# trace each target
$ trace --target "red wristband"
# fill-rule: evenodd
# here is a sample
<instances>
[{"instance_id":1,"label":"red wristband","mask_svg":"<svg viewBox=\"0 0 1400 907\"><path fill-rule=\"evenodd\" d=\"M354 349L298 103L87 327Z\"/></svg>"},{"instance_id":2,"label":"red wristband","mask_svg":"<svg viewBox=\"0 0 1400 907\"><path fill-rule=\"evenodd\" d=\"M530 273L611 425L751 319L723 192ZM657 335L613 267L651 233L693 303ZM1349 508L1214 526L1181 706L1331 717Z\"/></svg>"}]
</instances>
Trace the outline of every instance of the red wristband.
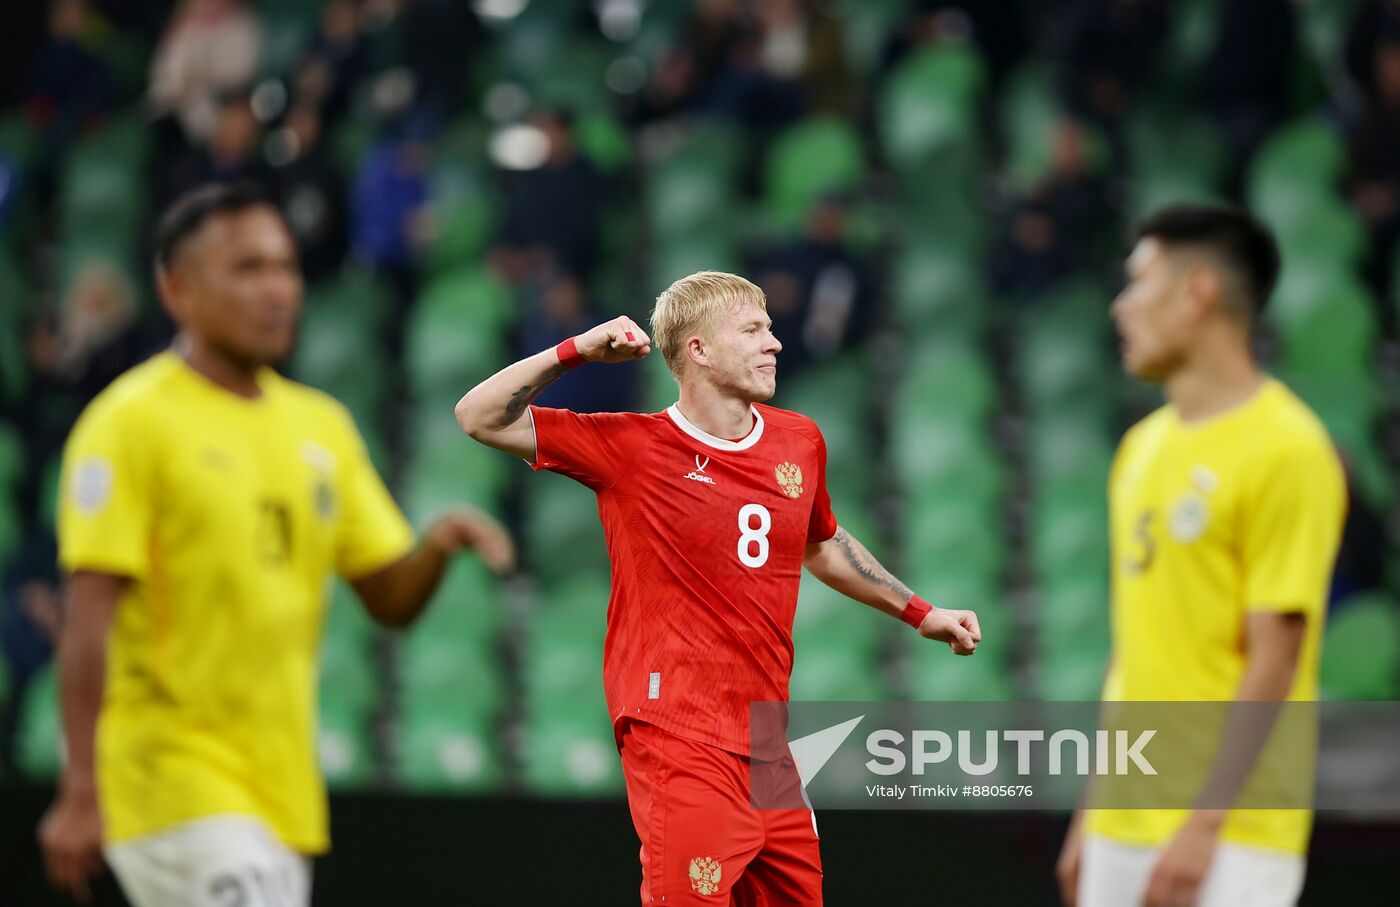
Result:
<instances>
[{"instance_id":1,"label":"red wristband","mask_svg":"<svg viewBox=\"0 0 1400 907\"><path fill-rule=\"evenodd\" d=\"M556 352L561 363L567 368L571 369L583 364L587 361L577 350L575 337L571 337L557 345Z\"/></svg>"},{"instance_id":2,"label":"red wristband","mask_svg":"<svg viewBox=\"0 0 1400 907\"><path fill-rule=\"evenodd\" d=\"M902 621L917 629L921 624L926 616L933 610L933 606L915 594L909 601L899 616Z\"/></svg>"}]
</instances>

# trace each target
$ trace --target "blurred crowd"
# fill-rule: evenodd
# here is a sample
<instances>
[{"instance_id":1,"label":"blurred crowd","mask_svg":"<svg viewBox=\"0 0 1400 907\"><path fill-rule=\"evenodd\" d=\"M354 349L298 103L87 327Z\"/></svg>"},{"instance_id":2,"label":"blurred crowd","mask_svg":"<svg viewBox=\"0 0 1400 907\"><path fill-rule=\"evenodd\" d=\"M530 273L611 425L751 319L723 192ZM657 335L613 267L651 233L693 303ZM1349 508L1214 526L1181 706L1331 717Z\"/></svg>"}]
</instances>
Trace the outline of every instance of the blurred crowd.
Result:
<instances>
[{"instance_id":1,"label":"blurred crowd","mask_svg":"<svg viewBox=\"0 0 1400 907\"><path fill-rule=\"evenodd\" d=\"M24 341L6 346L5 374L24 374L23 390L0 403L21 447L14 467L18 520L6 565L0 632L14 687L43 663L55 621L50 467L78 410L116 375L167 341L171 328L153 301L143 243L134 241L123 256L68 257L61 234L64 165L75 146L119 120L136 121L143 136L138 233L177 195L208 180L256 179L278 199L300 243L309 286L325 284L350 268L373 275L393 292L384 338L392 361L400 359L406 322L439 258L466 250L484 260L522 314L514 340L518 352L533 352L618 311L637 311L676 274L652 269L642 164L697 124L717 123L747 136L734 178L739 199L770 195L766 155L787 128L814 116L842 117L867 137L877 130L879 88L910 54L931 46L972 47L983 62L992 102L1027 86L1050 96L1054 116L1042 123L1035 167L1019 168L1009 131L989 102L982 115L990 166L973 192L992 218L980 265L996 297L1024 306L1085 274L1112 284L1134 205L1132 113L1174 91L1185 91L1216 134L1224 198L1244 199L1250 160L1275 129L1305 113L1319 111L1348 147L1340 188L1366 227L1364 273L1389 345L1396 340L1393 269L1400 232L1400 0L1053 0L695 0L549 0L164 0L52 0L7 11L9 48L0 67L8 131L30 134L36 148L21 161L0 140L0 231L6 246L6 320ZM892 202L880 149L872 141L864 154L874 164L840 191L822 192L788 228L771 228L749 203L735 208L728 228L741 237L737 266L763 285L780 339L785 380L887 329L888 272L880 204ZM561 383L541 402L587 410L642 405L642 375L626 368L606 381ZM1384 552L1364 549L1381 519L1362 505L1351 554L1357 584L1377 583ZM1334 20L1334 56L1305 66L1305 22ZM1204 42L1192 77L1170 71L1175 40ZM550 55L577 37L603 62ZM486 165L451 176L455 148ZM537 36L521 25L532 17L552 20Z\"/></svg>"}]
</instances>

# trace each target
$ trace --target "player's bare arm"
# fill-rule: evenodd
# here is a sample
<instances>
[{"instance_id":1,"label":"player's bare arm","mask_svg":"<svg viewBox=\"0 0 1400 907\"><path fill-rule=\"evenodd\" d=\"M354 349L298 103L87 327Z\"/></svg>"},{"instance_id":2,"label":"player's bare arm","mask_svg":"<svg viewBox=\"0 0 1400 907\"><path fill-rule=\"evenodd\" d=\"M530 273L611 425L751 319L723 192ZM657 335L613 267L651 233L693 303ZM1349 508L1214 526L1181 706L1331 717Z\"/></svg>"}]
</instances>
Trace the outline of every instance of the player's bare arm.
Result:
<instances>
[{"instance_id":1,"label":"player's bare arm","mask_svg":"<svg viewBox=\"0 0 1400 907\"><path fill-rule=\"evenodd\" d=\"M1246 669L1235 698L1236 703L1282 703L1289 695L1306 632L1307 618L1301 613L1249 613L1245 622ZM1160 907L1193 902L1208 873L1220 830L1229 812L1222 808L1197 808L1163 850L1153 870L1144 903L1145 907ZM1200 802L1216 807L1233 800L1243 787L1275 723L1278 709L1236 708L1226 722L1223 739Z\"/></svg>"},{"instance_id":2,"label":"player's bare arm","mask_svg":"<svg viewBox=\"0 0 1400 907\"><path fill-rule=\"evenodd\" d=\"M531 402L548 386L581 361L620 362L643 358L651 352L651 340L631 318L621 315L571 339L572 349L563 344L516 362L483 381L461 398L455 408L456 418L463 431L481 443L533 462L536 455L534 429L530 420L522 418Z\"/></svg>"},{"instance_id":3,"label":"player's bare arm","mask_svg":"<svg viewBox=\"0 0 1400 907\"><path fill-rule=\"evenodd\" d=\"M67 601L57 657L63 729L67 747L67 761L60 780L58 797L41 821L38 834L47 872L53 883L85 904L88 900L88 879L102 870L102 824L98 804L94 771L95 730L104 693L109 629L128 580L121 576L81 571L71 577L67 585Z\"/></svg>"},{"instance_id":4,"label":"player's bare arm","mask_svg":"<svg viewBox=\"0 0 1400 907\"><path fill-rule=\"evenodd\" d=\"M823 583L851 598L890 615L900 617L915 596L911 589L887 570L863 545L843 528L839 527L831 539L808 546L804 556L804 566ZM924 637L948 643L954 654L971 655L982 637L975 613L971 611L934 608L919 623L918 630Z\"/></svg>"},{"instance_id":5,"label":"player's bare arm","mask_svg":"<svg viewBox=\"0 0 1400 907\"><path fill-rule=\"evenodd\" d=\"M453 554L464 549L474 549L489 568L500 576L514 569L516 559L514 545L507 531L492 517L476 509L460 505L452 511L438 518L425 533L414 551L388 566L366 576L353 579L352 584L370 616L381 625L399 628L408 626L423 612L438 586L448 561Z\"/></svg>"}]
</instances>

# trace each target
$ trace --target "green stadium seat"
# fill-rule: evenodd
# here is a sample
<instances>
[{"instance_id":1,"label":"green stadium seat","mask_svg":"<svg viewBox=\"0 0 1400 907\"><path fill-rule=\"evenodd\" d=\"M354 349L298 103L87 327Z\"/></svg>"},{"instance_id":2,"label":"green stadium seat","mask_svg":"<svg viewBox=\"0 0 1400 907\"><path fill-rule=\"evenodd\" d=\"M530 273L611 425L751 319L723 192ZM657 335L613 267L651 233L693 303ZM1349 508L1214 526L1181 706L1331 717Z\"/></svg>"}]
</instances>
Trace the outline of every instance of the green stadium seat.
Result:
<instances>
[{"instance_id":1,"label":"green stadium seat","mask_svg":"<svg viewBox=\"0 0 1400 907\"><path fill-rule=\"evenodd\" d=\"M568 708L547 714L529 716L524 729L523 762L523 779L527 790L536 795L572 797L617 797L624 789L620 760L614 736L600 694L580 696Z\"/></svg>"},{"instance_id":2,"label":"green stadium seat","mask_svg":"<svg viewBox=\"0 0 1400 907\"><path fill-rule=\"evenodd\" d=\"M1044 656L1037 667L1035 689L1037 698L1049 701L1095 701L1101 698L1107 663L1107 649L1096 642L1091 645L1081 644L1079 640L1065 639L1059 642L1064 647Z\"/></svg>"},{"instance_id":3,"label":"green stadium seat","mask_svg":"<svg viewBox=\"0 0 1400 907\"><path fill-rule=\"evenodd\" d=\"M1055 88L1055 77L1046 64L1040 61L1029 61L1020 65L1009 74L1002 89L998 113L999 124L1008 144L1007 171L1013 183L1023 191L1028 191L1049 174L1053 161L1053 136L1056 125L1064 115Z\"/></svg>"},{"instance_id":4,"label":"green stadium seat","mask_svg":"<svg viewBox=\"0 0 1400 907\"><path fill-rule=\"evenodd\" d=\"M1368 290L1357 277L1342 268L1300 267L1286 269L1267 311L1268 320L1279 330L1283 344L1285 364L1291 369L1317 371L1335 371L1339 365L1370 362L1378 335L1377 309Z\"/></svg>"},{"instance_id":5,"label":"green stadium seat","mask_svg":"<svg viewBox=\"0 0 1400 907\"><path fill-rule=\"evenodd\" d=\"M17 730L16 751L18 767L26 778L36 781L48 781L57 777L62 767L61 746L62 735L57 686L54 672L51 666L37 676L29 687L23 703L21 720Z\"/></svg>"},{"instance_id":6,"label":"green stadium seat","mask_svg":"<svg viewBox=\"0 0 1400 907\"><path fill-rule=\"evenodd\" d=\"M508 479L507 470L511 465L504 455L467 439L452 422L451 428L456 436L451 438L450 446L442 445L433 450L422 443L428 435L420 431L416 436L420 451L406 469L402 487L404 509L415 527L424 531L435 517L459 504L469 504L497 514L500 509L500 498ZM450 407L439 411L443 421L451 419ZM442 428L446 435L450 429Z\"/></svg>"},{"instance_id":7,"label":"green stadium seat","mask_svg":"<svg viewBox=\"0 0 1400 907\"><path fill-rule=\"evenodd\" d=\"M792 630L796 647L800 653L809 643L819 646L836 643L850 646L854 650L871 654L888 627L887 620L878 613L830 588L805 571L801 578L798 599Z\"/></svg>"},{"instance_id":8,"label":"green stadium seat","mask_svg":"<svg viewBox=\"0 0 1400 907\"><path fill-rule=\"evenodd\" d=\"M745 149L742 134L714 125L692 132L680 145L649 167L644 195L649 221L664 240L699 238L714 231L730 229L735 215L735 188Z\"/></svg>"},{"instance_id":9,"label":"green stadium seat","mask_svg":"<svg viewBox=\"0 0 1400 907\"><path fill-rule=\"evenodd\" d=\"M946 334L950 328L974 329L985 321L987 295L981 279L977 261L960 249L920 242L912 244L897 256L894 269L892 297L895 315L901 330L916 337Z\"/></svg>"},{"instance_id":10,"label":"green stadium seat","mask_svg":"<svg viewBox=\"0 0 1400 907\"><path fill-rule=\"evenodd\" d=\"M903 520L902 538L906 546L906 562L921 564L932 570L943 568L993 575L1002 569L1005 559L1005 532L999 511L972 498L950 497L938 505L907 508Z\"/></svg>"},{"instance_id":11,"label":"green stadium seat","mask_svg":"<svg viewBox=\"0 0 1400 907\"><path fill-rule=\"evenodd\" d=\"M324 633L327 640L333 639L342 644L360 646L367 651L375 634L375 624L366 611L350 583L337 576L330 584L324 627Z\"/></svg>"},{"instance_id":12,"label":"green stadium seat","mask_svg":"<svg viewBox=\"0 0 1400 907\"><path fill-rule=\"evenodd\" d=\"M917 51L901 62L887 78L880 90L877 127L886 155L897 170L915 172L928 162L941 147L970 142L978 132L976 124L977 105L986 80L984 63L973 45L943 45Z\"/></svg>"},{"instance_id":13,"label":"green stadium seat","mask_svg":"<svg viewBox=\"0 0 1400 907\"><path fill-rule=\"evenodd\" d=\"M1275 199L1295 196L1299 187L1311 187L1320 196L1337 185L1347 164L1347 152L1343 139L1327 121L1318 115L1298 120L1275 131L1255 154L1247 175L1247 198L1251 209L1260 212L1268 211Z\"/></svg>"},{"instance_id":14,"label":"green stadium seat","mask_svg":"<svg viewBox=\"0 0 1400 907\"><path fill-rule=\"evenodd\" d=\"M1016 684L1006 656L1007 640L998 641L990 634L986 634L975 655L968 657L955 656L946 644L924 638L913 632L902 635L903 665L909 695L918 700L931 701L1006 701L1015 698Z\"/></svg>"},{"instance_id":15,"label":"green stadium seat","mask_svg":"<svg viewBox=\"0 0 1400 907\"><path fill-rule=\"evenodd\" d=\"M322 700L328 704L358 711L367 711L375 706L380 696L382 680L370 647L365 641L328 636L323 641L320 654L320 687Z\"/></svg>"},{"instance_id":16,"label":"green stadium seat","mask_svg":"<svg viewBox=\"0 0 1400 907\"><path fill-rule=\"evenodd\" d=\"M582 569L569 572L544 589L539 610L533 613L530 619L534 628L542 630L547 627L549 633L580 641L586 647L593 644L600 653L606 626L606 613L611 593L610 573L604 569Z\"/></svg>"},{"instance_id":17,"label":"green stadium seat","mask_svg":"<svg viewBox=\"0 0 1400 907\"><path fill-rule=\"evenodd\" d=\"M850 191L857 188L865 178L866 166L861 139L849 121L832 116L810 118L787 129L771 146L765 164L765 183L768 206L775 222L789 229L796 228L814 203L829 193Z\"/></svg>"},{"instance_id":18,"label":"green stadium seat","mask_svg":"<svg viewBox=\"0 0 1400 907\"><path fill-rule=\"evenodd\" d=\"M906 492L912 492L924 501L931 501L941 492L957 489L983 500L999 495L1006 482L1006 467L985 432L973 421L959 417L923 418L911 413L901 413L892 427L890 438L892 460L897 481Z\"/></svg>"},{"instance_id":19,"label":"green stadium seat","mask_svg":"<svg viewBox=\"0 0 1400 907\"><path fill-rule=\"evenodd\" d=\"M440 637L455 641L466 640L485 645L498 638L506 619L497 581L476 555L468 554L452 558L428 609L407 632L407 644L414 645L419 637Z\"/></svg>"},{"instance_id":20,"label":"green stadium seat","mask_svg":"<svg viewBox=\"0 0 1400 907\"><path fill-rule=\"evenodd\" d=\"M1181 116L1147 104L1130 120L1128 140L1135 180L1151 183L1176 183L1201 187L1207 193L1214 191L1224 174L1225 147L1208 120L1199 116Z\"/></svg>"},{"instance_id":21,"label":"green stadium seat","mask_svg":"<svg viewBox=\"0 0 1400 907\"><path fill-rule=\"evenodd\" d=\"M1316 194L1316 190L1300 184L1291 193L1276 193L1256 211L1276 232L1283 259L1292 268L1306 267L1340 269L1354 269L1362 264L1369 248L1368 230L1357 213L1343 200L1331 194Z\"/></svg>"},{"instance_id":22,"label":"green stadium seat","mask_svg":"<svg viewBox=\"0 0 1400 907\"><path fill-rule=\"evenodd\" d=\"M416 395L443 389L454 390L459 395L506 364L510 356L505 340L505 332L514 319L515 313L509 289L483 269L461 267L433 279L410 316L405 341L405 361L411 388Z\"/></svg>"},{"instance_id":23,"label":"green stadium seat","mask_svg":"<svg viewBox=\"0 0 1400 907\"><path fill-rule=\"evenodd\" d=\"M608 558L595 497L592 491L564 477L537 475L529 482L525 506L523 531L525 551L532 560L530 567L547 582L581 569L607 569Z\"/></svg>"},{"instance_id":24,"label":"green stadium seat","mask_svg":"<svg viewBox=\"0 0 1400 907\"><path fill-rule=\"evenodd\" d=\"M1400 614L1394 597L1383 592L1355 597L1339 604L1328 620L1323 646L1321 669L1322 698L1347 701L1400 700Z\"/></svg>"},{"instance_id":25,"label":"green stadium seat","mask_svg":"<svg viewBox=\"0 0 1400 907\"><path fill-rule=\"evenodd\" d=\"M418 632L409 634L399 647L399 672L405 701L431 700L437 698L451 699L453 713L464 718L486 720L498 714L504 705L505 694L502 670L490 641L446 635L439 632Z\"/></svg>"},{"instance_id":26,"label":"green stadium seat","mask_svg":"<svg viewBox=\"0 0 1400 907\"><path fill-rule=\"evenodd\" d=\"M498 789L504 782L504 765L496 744L496 729L489 723L464 719L456 713L451 700L425 703L406 702L395 730L396 758L396 776L408 789L425 792L483 793Z\"/></svg>"},{"instance_id":27,"label":"green stadium seat","mask_svg":"<svg viewBox=\"0 0 1400 907\"><path fill-rule=\"evenodd\" d=\"M955 417L978 421L986 419L999 401L999 392L990 365L975 344L964 342L951 342L942 338L935 338L908 349L903 383L896 393L896 407L901 419Z\"/></svg>"},{"instance_id":28,"label":"green stadium seat","mask_svg":"<svg viewBox=\"0 0 1400 907\"><path fill-rule=\"evenodd\" d=\"M537 716L553 715L567 717L580 700L603 700L601 644L592 630L584 637L573 637L537 620L529 633L523 653L524 708L527 714Z\"/></svg>"},{"instance_id":29,"label":"green stadium seat","mask_svg":"<svg viewBox=\"0 0 1400 907\"><path fill-rule=\"evenodd\" d=\"M1030 525L1030 546L1033 563L1042 577L1070 569L1076 564L1092 564L1101 561L1108 544L1108 519L1104 491L1091 496L1067 495L1058 500L1052 495L1043 495L1033 506Z\"/></svg>"},{"instance_id":30,"label":"green stadium seat","mask_svg":"<svg viewBox=\"0 0 1400 907\"><path fill-rule=\"evenodd\" d=\"M870 701L883 699L887 695L882 663L872 651L852 645L850 641L838 637L824 642L809 640L796 647L794 663L790 684L790 698L794 701Z\"/></svg>"},{"instance_id":31,"label":"green stadium seat","mask_svg":"<svg viewBox=\"0 0 1400 907\"><path fill-rule=\"evenodd\" d=\"M356 709L334 706L323 703L319 714L317 746L320 765L329 789L340 790L367 787L375 778L375 757L368 713Z\"/></svg>"}]
</instances>

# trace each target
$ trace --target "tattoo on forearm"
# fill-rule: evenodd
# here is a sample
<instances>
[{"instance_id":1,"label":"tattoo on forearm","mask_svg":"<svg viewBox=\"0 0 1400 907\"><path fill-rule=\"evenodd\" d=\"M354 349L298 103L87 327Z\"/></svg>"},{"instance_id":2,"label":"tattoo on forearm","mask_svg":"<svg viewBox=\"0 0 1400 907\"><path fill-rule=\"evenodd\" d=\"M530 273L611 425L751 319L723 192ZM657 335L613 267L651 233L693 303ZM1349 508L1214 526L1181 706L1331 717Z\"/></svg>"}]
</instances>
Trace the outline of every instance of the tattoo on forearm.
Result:
<instances>
[{"instance_id":1,"label":"tattoo on forearm","mask_svg":"<svg viewBox=\"0 0 1400 907\"><path fill-rule=\"evenodd\" d=\"M551 365L540 380L532 384L523 385L513 393L504 410L498 426L503 428L512 424L519 419L527 407L540 392L569 370L562 364Z\"/></svg>"},{"instance_id":2,"label":"tattoo on forearm","mask_svg":"<svg viewBox=\"0 0 1400 907\"><path fill-rule=\"evenodd\" d=\"M838 528L834 539L849 564L860 574L870 581L895 591L904 599L913 595L912 590L893 575L875 559L866 548L843 528Z\"/></svg>"}]
</instances>

